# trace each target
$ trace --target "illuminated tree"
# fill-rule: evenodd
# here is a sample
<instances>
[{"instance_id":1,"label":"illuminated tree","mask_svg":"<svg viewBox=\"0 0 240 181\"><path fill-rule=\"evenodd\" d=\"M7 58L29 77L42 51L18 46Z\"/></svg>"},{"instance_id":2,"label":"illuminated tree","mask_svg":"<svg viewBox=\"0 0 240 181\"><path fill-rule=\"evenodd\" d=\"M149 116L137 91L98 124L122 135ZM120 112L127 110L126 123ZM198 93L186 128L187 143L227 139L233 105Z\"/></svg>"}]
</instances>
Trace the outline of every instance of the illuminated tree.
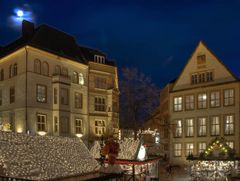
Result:
<instances>
[{"instance_id":1,"label":"illuminated tree","mask_svg":"<svg viewBox=\"0 0 240 181\"><path fill-rule=\"evenodd\" d=\"M120 80L120 93L121 91L120 100L120 124L122 128L129 128L134 129L135 133L138 128L142 126L143 122L148 118L153 110L158 106L159 102L159 89L152 83L151 78L141 73L135 68L132 69L128 68L123 68L121 76L122 76L122 80Z\"/></svg>"}]
</instances>

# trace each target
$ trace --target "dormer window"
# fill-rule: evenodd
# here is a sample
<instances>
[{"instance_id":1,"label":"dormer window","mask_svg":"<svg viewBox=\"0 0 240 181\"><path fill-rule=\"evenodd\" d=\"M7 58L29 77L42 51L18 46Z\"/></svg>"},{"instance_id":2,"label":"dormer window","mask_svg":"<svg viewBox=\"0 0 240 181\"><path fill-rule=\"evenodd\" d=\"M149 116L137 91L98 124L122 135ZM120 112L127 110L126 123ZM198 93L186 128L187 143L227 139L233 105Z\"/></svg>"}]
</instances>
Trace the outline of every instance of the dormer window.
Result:
<instances>
[{"instance_id":1,"label":"dormer window","mask_svg":"<svg viewBox=\"0 0 240 181\"><path fill-rule=\"evenodd\" d=\"M94 62L102 64L105 64L105 57L104 56L96 55L94 57Z\"/></svg>"},{"instance_id":2,"label":"dormer window","mask_svg":"<svg viewBox=\"0 0 240 181\"><path fill-rule=\"evenodd\" d=\"M202 83L209 82L213 81L213 72L211 71L205 71L207 72L203 72L193 73L191 76L191 84L197 84Z\"/></svg>"}]
</instances>

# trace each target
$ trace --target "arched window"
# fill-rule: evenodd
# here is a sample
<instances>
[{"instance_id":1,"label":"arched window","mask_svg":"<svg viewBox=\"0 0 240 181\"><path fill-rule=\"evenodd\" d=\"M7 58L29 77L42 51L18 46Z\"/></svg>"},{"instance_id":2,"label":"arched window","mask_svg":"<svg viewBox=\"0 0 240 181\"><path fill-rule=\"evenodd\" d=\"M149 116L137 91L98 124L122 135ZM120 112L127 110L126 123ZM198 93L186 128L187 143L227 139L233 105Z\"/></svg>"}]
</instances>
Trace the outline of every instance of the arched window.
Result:
<instances>
[{"instance_id":1,"label":"arched window","mask_svg":"<svg viewBox=\"0 0 240 181\"><path fill-rule=\"evenodd\" d=\"M78 81L80 82L77 82L81 85L84 85L84 77L82 73L79 73Z\"/></svg>"},{"instance_id":2,"label":"arched window","mask_svg":"<svg viewBox=\"0 0 240 181\"><path fill-rule=\"evenodd\" d=\"M1 81L4 80L4 69L1 69L0 78Z\"/></svg>"},{"instance_id":3,"label":"arched window","mask_svg":"<svg viewBox=\"0 0 240 181\"><path fill-rule=\"evenodd\" d=\"M63 67L62 70L62 75L67 76L68 76L68 69L65 67Z\"/></svg>"},{"instance_id":4,"label":"arched window","mask_svg":"<svg viewBox=\"0 0 240 181\"><path fill-rule=\"evenodd\" d=\"M55 70L54 74L56 75L60 75L61 73L61 67L58 65L55 66Z\"/></svg>"},{"instance_id":5,"label":"arched window","mask_svg":"<svg viewBox=\"0 0 240 181\"><path fill-rule=\"evenodd\" d=\"M43 75L47 75L48 77L49 73L49 66L47 62L43 62L42 69L42 73Z\"/></svg>"},{"instance_id":6,"label":"arched window","mask_svg":"<svg viewBox=\"0 0 240 181\"><path fill-rule=\"evenodd\" d=\"M34 62L34 72L40 74L41 72L41 63L39 59L35 59Z\"/></svg>"},{"instance_id":7,"label":"arched window","mask_svg":"<svg viewBox=\"0 0 240 181\"><path fill-rule=\"evenodd\" d=\"M77 72L73 72L72 79L73 84L74 83L78 83L78 73Z\"/></svg>"},{"instance_id":8,"label":"arched window","mask_svg":"<svg viewBox=\"0 0 240 181\"><path fill-rule=\"evenodd\" d=\"M17 74L17 64L15 63L13 67L13 76L16 76Z\"/></svg>"}]
</instances>

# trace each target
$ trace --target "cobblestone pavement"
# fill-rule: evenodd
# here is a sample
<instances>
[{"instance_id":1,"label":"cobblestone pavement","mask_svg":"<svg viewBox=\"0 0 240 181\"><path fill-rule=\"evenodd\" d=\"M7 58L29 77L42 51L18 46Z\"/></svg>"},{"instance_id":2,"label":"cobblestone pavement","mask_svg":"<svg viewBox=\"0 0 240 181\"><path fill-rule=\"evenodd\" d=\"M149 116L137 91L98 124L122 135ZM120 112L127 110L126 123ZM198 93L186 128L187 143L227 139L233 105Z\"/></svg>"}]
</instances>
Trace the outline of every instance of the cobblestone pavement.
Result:
<instances>
[{"instance_id":1,"label":"cobblestone pavement","mask_svg":"<svg viewBox=\"0 0 240 181\"><path fill-rule=\"evenodd\" d=\"M171 176L170 174L168 177L168 174L166 170L166 166L168 165L164 164L162 166L161 164L159 169L160 176L159 181L189 181L191 180L189 175L187 174L186 170L183 169L185 168L180 168L174 167L172 170Z\"/></svg>"}]
</instances>

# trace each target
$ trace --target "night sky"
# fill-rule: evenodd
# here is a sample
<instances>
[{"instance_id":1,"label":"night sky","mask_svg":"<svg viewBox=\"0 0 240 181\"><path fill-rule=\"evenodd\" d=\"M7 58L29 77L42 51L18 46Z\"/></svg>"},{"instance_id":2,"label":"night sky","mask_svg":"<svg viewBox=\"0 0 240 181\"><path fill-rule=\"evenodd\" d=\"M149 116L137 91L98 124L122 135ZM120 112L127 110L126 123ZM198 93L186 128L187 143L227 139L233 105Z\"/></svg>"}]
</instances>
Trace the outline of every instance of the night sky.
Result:
<instances>
[{"instance_id":1,"label":"night sky","mask_svg":"<svg viewBox=\"0 0 240 181\"><path fill-rule=\"evenodd\" d=\"M147 75L151 76L154 83L161 87L171 80L177 77L199 41L203 40L214 53L238 76L240 76L240 12L240 0L152 0L84 0L0 0L0 45L5 45L20 36L21 30L15 27L9 19L14 13L14 8L20 8L31 12L37 25L44 24L48 24L75 36L79 44L94 48L101 50L107 54L109 58L115 60L120 68L125 66L132 67L136 67Z\"/></svg>"}]
</instances>

